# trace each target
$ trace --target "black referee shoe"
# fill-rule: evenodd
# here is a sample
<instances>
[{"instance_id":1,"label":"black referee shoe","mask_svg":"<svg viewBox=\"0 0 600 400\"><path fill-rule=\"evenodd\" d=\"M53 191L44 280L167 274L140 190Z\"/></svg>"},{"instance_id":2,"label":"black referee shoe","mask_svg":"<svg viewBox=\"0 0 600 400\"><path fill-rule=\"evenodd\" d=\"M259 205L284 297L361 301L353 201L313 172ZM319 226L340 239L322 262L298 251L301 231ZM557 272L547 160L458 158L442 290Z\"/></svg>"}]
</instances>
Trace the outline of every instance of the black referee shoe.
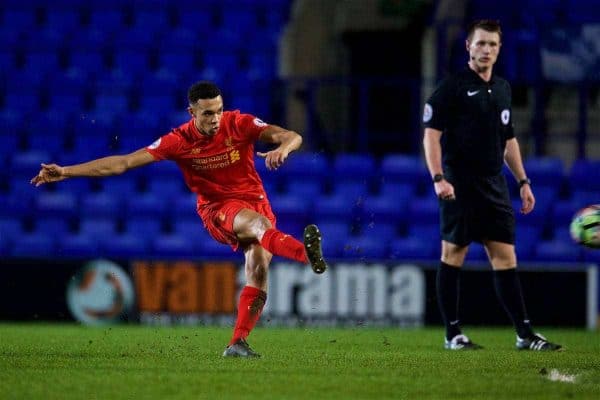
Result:
<instances>
[{"instance_id":1,"label":"black referee shoe","mask_svg":"<svg viewBox=\"0 0 600 400\"><path fill-rule=\"evenodd\" d=\"M538 333L537 333L529 338L524 339L517 336L516 347L519 350L546 351L562 351L562 347L561 345L549 342L545 337Z\"/></svg>"},{"instance_id":2,"label":"black referee shoe","mask_svg":"<svg viewBox=\"0 0 600 400\"><path fill-rule=\"evenodd\" d=\"M311 224L306 226L304 230L303 240L306 253L312 268L315 273L319 274L323 273L327 269L327 265L323 257L321 243L322 237L317 225Z\"/></svg>"}]
</instances>

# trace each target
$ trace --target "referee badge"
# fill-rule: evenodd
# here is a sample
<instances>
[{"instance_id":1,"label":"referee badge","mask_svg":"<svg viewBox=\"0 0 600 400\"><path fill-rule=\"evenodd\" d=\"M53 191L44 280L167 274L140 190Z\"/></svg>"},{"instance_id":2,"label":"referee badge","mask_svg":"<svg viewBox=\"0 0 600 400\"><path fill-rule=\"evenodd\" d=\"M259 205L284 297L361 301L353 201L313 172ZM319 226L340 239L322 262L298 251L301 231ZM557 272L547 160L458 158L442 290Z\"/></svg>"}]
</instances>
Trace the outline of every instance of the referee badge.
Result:
<instances>
[{"instance_id":1,"label":"referee badge","mask_svg":"<svg viewBox=\"0 0 600 400\"><path fill-rule=\"evenodd\" d=\"M503 109L501 113L501 120L503 124L504 125L508 125L508 124L510 120L510 110L506 109Z\"/></svg>"},{"instance_id":2,"label":"referee badge","mask_svg":"<svg viewBox=\"0 0 600 400\"><path fill-rule=\"evenodd\" d=\"M433 111L431 105L427 103L426 103L424 107L423 116L423 122L427 123L428 122L431 120Z\"/></svg>"}]
</instances>

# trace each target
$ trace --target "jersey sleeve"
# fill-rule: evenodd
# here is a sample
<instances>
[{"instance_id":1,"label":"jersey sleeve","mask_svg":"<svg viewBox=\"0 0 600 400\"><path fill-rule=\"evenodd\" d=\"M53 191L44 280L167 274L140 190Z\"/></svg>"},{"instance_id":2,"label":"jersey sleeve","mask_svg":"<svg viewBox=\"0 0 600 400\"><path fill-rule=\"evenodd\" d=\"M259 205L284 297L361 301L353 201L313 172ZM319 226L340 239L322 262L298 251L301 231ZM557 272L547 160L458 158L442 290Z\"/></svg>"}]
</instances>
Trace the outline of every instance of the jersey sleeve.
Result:
<instances>
[{"instance_id":1,"label":"jersey sleeve","mask_svg":"<svg viewBox=\"0 0 600 400\"><path fill-rule=\"evenodd\" d=\"M236 124L240 132L242 132L247 137L249 141L257 141L260 135L269 125L258 118L250 114L239 114L236 119Z\"/></svg>"},{"instance_id":2,"label":"jersey sleeve","mask_svg":"<svg viewBox=\"0 0 600 400\"><path fill-rule=\"evenodd\" d=\"M425 104L424 107L422 118L423 123L426 128L430 128L442 131L447 127L449 110L452 103L451 92L452 92L450 79L444 79L435 90Z\"/></svg>"},{"instance_id":3,"label":"jersey sleeve","mask_svg":"<svg viewBox=\"0 0 600 400\"><path fill-rule=\"evenodd\" d=\"M511 139L515 137L514 128L512 108L512 90L510 84L506 83L507 88L509 103L510 107L508 108L508 112L506 117L506 111L502 111L501 117L503 125L506 120L505 136L505 140Z\"/></svg>"},{"instance_id":4,"label":"jersey sleeve","mask_svg":"<svg viewBox=\"0 0 600 400\"><path fill-rule=\"evenodd\" d=\"M151 144L144 149L153 156L157 160L166 160L173 159L178 154L181 147L182 141L182 137L174 132L176 131L171 131L171 132L159 138Z\"/></svg>"}]
</instances>

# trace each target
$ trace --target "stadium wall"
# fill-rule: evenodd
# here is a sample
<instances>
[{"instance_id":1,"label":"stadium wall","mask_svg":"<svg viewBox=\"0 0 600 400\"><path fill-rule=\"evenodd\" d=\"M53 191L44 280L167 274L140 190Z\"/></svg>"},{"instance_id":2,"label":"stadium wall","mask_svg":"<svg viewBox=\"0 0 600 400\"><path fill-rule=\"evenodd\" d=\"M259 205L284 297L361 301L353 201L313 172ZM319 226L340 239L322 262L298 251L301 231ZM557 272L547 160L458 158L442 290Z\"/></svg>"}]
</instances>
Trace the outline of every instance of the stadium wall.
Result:
<instances>
[{"instance_id":1,"label":"stadium wall","mask_svg":"<svg viewBox=\"0 0 600 400\"><path fill-rule=\"evenodd\" d=\"M0 262L0 320L25 321L78 321L93 325L124 321L154 325L188 324L231 325L234 321L238 292L245 282L243 266L230 261L97 260L5 259ZM275 262L270 269L269 298L261 319L262 325L295 326L387 326L409 327L441 324L435 296L435 265L427 262L345 262L333 262L325 275L315 275L311 270L294 263ZM531 319L535 325L597 328L598 314L598 278L596 265L576 265L533 264L521 266L521 278ZM496 300L490 271L482 265L465 268L461 279L462 319L466 325L506 325L511 323Z\"/></svg>"}]
</instances>

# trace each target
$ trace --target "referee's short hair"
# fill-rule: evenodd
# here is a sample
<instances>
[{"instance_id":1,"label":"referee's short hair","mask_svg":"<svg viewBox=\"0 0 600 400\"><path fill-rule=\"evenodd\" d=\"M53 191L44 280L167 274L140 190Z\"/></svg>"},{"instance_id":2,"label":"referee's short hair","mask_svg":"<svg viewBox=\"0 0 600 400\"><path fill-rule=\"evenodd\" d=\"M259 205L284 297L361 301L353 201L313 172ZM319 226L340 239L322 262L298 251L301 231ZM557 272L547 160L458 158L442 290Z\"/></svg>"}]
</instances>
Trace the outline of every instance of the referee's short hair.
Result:
<instances>
[{"instance_id":1,"label":"referee's short hair","mask_svg":"<svg viewBox=\"0 0 600 400\"><path fill-rule=\"evenodd\" d=\"M467 33L467 38L470 42L476 29L481 29L489 32L493 32L498 33L501 42L502 36L502 32L499 20L484 19L476 20L471 23L468 28Z\"/></svg>"}]
</instances>

